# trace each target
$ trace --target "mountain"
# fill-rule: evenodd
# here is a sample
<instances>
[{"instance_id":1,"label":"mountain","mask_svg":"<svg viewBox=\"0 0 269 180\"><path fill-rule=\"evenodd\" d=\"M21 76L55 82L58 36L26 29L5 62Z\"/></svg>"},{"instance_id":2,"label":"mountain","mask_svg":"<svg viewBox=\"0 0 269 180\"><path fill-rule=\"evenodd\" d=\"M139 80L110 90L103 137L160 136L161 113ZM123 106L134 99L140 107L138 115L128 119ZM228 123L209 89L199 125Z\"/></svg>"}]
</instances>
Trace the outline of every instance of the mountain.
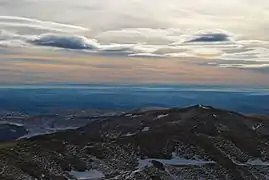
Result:
<instances>
[{"instance_id":1,"label":"mountain","mask_svg":"<svg viewBox=\"0 0 269 180\"><path fill-rule=\"evenodd\" d=\"M12 112L6 112L0 115L0 124L8 124L17 125L22 127L27 130L28 134L21 133L21 136L16 136L15 140L16 139L21 138L28 138L34 136L45 134L50 134L52 133L69 129L75 129L84 126L90 122L94 120L101 119L118 115L124 113L120 111L113 111L88 109L86 110L73 110L61 111L56 114L48 114L32 115L20 114ZM0 137L4 137L4 135L9 133L2 132L4 133ZM11 130L11 126L9 129Z\"/></svg>"},{"instance_id":2,"label":"mountain","mask_svg":"<svg viewBox=\"0 0 269 180\"><path fill-rule=\"evenodd\" d=\"M7 123L1 123L0 126L0 142L2 141L6 141L15 140L20 137L26 135L28 133L27 129L23 126L19 124L15 124L6 122Z\"/></svg>"},{"instance_id":3,"label":"mountain","mask_svg":"<svg viewBox=\"0 0 269 180\"><path fill-rule=\"evenodd\" d=\"M82 179L138 180L151 179L155 180L216 179L254 179L261 180L269 179L269 118L264 116L260 117L246 116L233 112L200 105L186 108L160 109L145 111L137 111L112 117L96 120L81 128L54 133L0 144L0 180L16 180L41 179L47 180Z\"/></svg>"}]
</instances>

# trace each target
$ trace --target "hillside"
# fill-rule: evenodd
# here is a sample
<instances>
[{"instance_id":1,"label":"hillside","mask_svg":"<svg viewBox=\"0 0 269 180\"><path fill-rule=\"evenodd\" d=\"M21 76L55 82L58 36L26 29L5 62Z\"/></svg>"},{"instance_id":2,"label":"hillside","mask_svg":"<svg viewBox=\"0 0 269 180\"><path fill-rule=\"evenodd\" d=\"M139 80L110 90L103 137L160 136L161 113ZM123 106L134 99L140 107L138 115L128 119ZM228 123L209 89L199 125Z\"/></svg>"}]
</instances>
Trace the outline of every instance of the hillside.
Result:
<instances>
[{"instance_id":1,"label":"hillside","mask_svg":"<svg viewBox=\"0 0 269 180\"><path fill-rule=\"evenodd\" d=\"M113 179L126 180L161 179L165 180L202 179L269 179L268 173L269 169L269 119L262 117L249 117L237 113L206 106L199 105L186 108L161 109L145 111L139 111L94 121L81 128L54 133L0 144L0 180L44 179L53 180L76 179Z\"/></svg>"}]
</instances>

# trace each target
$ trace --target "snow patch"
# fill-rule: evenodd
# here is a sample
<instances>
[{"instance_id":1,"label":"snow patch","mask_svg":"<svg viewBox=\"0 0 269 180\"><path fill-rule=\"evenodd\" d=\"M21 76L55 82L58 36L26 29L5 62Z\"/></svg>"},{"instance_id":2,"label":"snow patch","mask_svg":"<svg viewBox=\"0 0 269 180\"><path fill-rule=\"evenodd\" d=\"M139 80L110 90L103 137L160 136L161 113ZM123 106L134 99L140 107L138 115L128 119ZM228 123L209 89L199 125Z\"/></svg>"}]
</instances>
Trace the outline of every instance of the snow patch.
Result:
<instances>
[{"instance_id":1,"label":"snow patch","mask_svg":"<svg viewBox=\"0 0 269 180\"><path fill-rule=\"evenodd\" d=\"M261 124L256 124L252 126L252 130L256 130L263 126L263 124L259 123Z\"/></svg>"},{"instance_id":2,"label":"snow patch","mask_svg":"<svg viewBox=\"0 0 269 180\"><path fill-rule=\"evenodd\" d=\"M82 172L74 171L68 172L69 174L73 176L79 180L97 180L105 178L105 175L101 172L97 170L90 170Z\"/></svg>"},{"instance_id":3,"label":"snow patch","mask_svg":"<svg viewBox=\"0 0 269 180\"><path fill-rule=\"evenodd\" d=\"M260 159L250 159L245 163L241 163L237 161L230 157L230 158L233 162L235 164L241 166L250 166L248 165L255 166L269 166L269 162L264 162Z\"/></svg>"},{"instance_id":4,"label":"snow patch","mask_svg":"<svg viewBox=\"0 0 269 180\"><path fill-rule=\"evenodd\" d=\"M131 118L141 117L143 115L134 115L130 117L133 117Z\"/></svg>"},{"instance_id":5,"label":"snow patch","mask_svg":"<svg viewBox=\"0 0 269 180\"><path fill-rule=\"evenodd\" d=\"M260 159L251 159L253 160L248 160L246 164L248 165L259 166L269 166L269 162L264 162Z\"/></svg>"},{"instance_id":6,"label":"snow patch","mask_svg":"<svg viewBox=\"0 0 269 180\"><path fill-rule=\"evenodd\" d=\"M198 107L204 109L210 109L210 108L200 104L199 103Z\"/></svg>"},{"instance_id":7,"label":"snow patch","mask_svg":"<svg viewBox=\"0 0 269 180\"><path fill-rule=\"evenodd\" d=\"M158 161L166 165L172 165L176 166L181 165L193 165L200 166L208 164L215 164L215 161L207 161L199 159L194 160L182 158L175 155L177 154L173 153L172 154L172 158L170 159L139 159L138 161L139 163L138 168L142 168L151 165L151 163L153 160Z\"/></svg>"},{"instance_id":8,"label":"snow patch","mask_svg":"<svg viewBox=\"0 0 269 180\"><path fill-rule=\"evenodd\" d=\"M0 121L0 125L5 125L5 124L18 126L23 127L24 125L24 124L12 122L4 121Z\"/></svg>"},{"instance_id":9,"label":"snow patch","mask_svg":"<svg viewBox=\"0 0 269 180\"><path fill-rule=\"evenodd\" d=\"M134 118L142 116L140 115L136 115L130 114L126 114L125 117L129 117Z\"/></svg>"},{"instance_id":10,"label":"snow patch","mask_svg":"<svg viewBox=\"0 0 269 180\"><path fill-rule=\"evenodd\" d=\"M142 130L142 132L145 132L149 131L150 127L144 127Z\"/></svg>"},{"instance_id":11,"label":"snow patch","mask_svg":"<svg viewBox=\"0 0 269 180\"><path fill-rule=\"evenodd\" d=\"M17 139L29 139L29 138L41 135L51 134L56 132L68 130L73 129L79 128L77 127L66 127L64 128L51 128L43 129L39 131L38 130L36 131L32 131L31 133L31 131L27 134Z\"/></svg>"},{"instance_id":12,"label":"snow patch","mask_svg":"<svg viewBox=\"0 0 269 180\"><path fill-rule=\"evenodd\" d=\"M16 132L18 131L15 129L11 129L10 131L15 133Z\"/></svg>"},{"instance_id":13,"label":"snow patch","mask_svg":"<svg viewBox=\"0 0 269 180\"><path fill-rule=\"evenodd\" d=\"M160 119L168 116L168 114L161 114L157 116L156 119Z\"/></svg>"},{"instance_id":14,"label":"snow patch","mask_svg":"<svg viewBox=\"0 0 269 180\"><path fill-rule=\"evenodd\" d=\"M138 134L136 133L128 133L124 135L122 135L127 137L132 136Z\"/></svg>"}]
</instances>

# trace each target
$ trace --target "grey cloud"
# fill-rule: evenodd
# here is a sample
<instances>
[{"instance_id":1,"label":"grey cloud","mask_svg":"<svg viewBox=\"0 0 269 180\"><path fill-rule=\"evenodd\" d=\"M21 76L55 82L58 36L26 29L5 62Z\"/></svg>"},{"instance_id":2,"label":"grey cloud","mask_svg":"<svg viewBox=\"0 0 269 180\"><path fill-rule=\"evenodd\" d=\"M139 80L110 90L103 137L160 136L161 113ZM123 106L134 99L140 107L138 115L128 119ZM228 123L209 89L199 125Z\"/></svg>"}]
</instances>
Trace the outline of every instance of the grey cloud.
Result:
<instances>
[{"instance_id":1,"label":"grey cloud","mask_svg":"<svg viewBox=\"0 0 269 180\"><path fill-rule=\"evenodd\" d=\"M222 33L206 33L204 34L200 34L195 37L192 39L186 42L192 43L195 42L202 42L206 43L215 42L223 42L230 41L230 36L226 34Z\"/></svg>"},{"instance_id":2,"label":"grey cloud","mask_svg":"<svg viewBox=\"0 0 269 180\"><path fill-rule=\"evenodd\" d=\"M148 52L147 48L142 48L138 45L134 44L110 44L104 45L99 43L97 40L88 38L83 36L72 35L50 34L45 34L36 38L28 40L27 42L33 45L38 46L43 46L60 48L78 50L90 50L95 51L100 53L125 54L129 54L143 52Z\"/></svg>"},{"instance_id":3,"label":"grey cloud","mask_svg":"<svg viewBox=\"0 0 269 180\"><path fill-rule=\"evenodd\" d=\"M22 35L5 31L0 31L0 45L3 47L17 46L22 47L40 46L57 48L77 50L91 50L92 52L96 51L97 52L119 54L129 54L139 52L148 52L147 48L142 48L136 44L117 44L113 43L107 44L100 44L97 40L88 38L84 36L78 35L65 34L53 33L47 33L39 35Z\"/></svg>"},{"instance_id":4,"label":"grey cloud","mask_svg":"<svg viewBox=\"0 0 269 180\"><path fill-rule=\"evenodd\" d=\"M96 53L105 55L122 56L131 56L135 54L142 53L149 54L153 53L158 50L159 46L148 45L138 44L117 44L113 43L107 44L102 44L97 41L98 40L88 38L84 36L73 35L51 34L45 34L38 36L27 37L21 38L20 36L20 39L26 39L26 43L30 45L36 46L40 46L58 48L74 50L83 50L87 52Z\"/></svg>"},{"instance_id":5,"label":"grey cloud","mask_svg":"<svg viewBox=\"0 0 269 180\"><path fill-rule=\"evenodd\" d=\"M82 36L61 35L53 34L44 34L46 35L41 35L41 36L33 40L29 40L28 42L34 45L41 46L55 47L69 49L76 49L80 50L87 49L96 49L98 45L94 40L91 40L86 38Z\"/></svg>"}]
</instances>

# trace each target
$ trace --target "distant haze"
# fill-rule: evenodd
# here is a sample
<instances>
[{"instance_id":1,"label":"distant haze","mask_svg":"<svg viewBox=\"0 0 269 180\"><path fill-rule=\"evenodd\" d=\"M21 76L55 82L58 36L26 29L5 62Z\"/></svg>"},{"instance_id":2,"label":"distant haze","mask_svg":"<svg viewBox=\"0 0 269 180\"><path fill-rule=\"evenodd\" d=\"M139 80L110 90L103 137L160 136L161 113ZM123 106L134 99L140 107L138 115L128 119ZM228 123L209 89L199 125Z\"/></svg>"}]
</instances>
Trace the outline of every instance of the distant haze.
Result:
<instances>
[{"instance_id":1,"label":"distant haze","mask_svg":"<svg viewBox=\"0 0 269 180\"><path fill-rule=\"evenodd\" d=\"M0 112L20 112L33 114L50 113L58 113L63 111L81 109L115 110L129 111L135 109L158 107L164 108L175 107L184 107L199 104L203 104L249 114L269 114L269 110L267 106L269 99L269 94L267 89L261 88L257 89L253 88L245 88L218 86L193 86L183 85L179 86L171 85L159 86L161 85L141 86L111 86L94 85L92 86L84 85L54 86L43 85L45 86L8 86L0 88Z\"/></svg>"}]
</instances>

